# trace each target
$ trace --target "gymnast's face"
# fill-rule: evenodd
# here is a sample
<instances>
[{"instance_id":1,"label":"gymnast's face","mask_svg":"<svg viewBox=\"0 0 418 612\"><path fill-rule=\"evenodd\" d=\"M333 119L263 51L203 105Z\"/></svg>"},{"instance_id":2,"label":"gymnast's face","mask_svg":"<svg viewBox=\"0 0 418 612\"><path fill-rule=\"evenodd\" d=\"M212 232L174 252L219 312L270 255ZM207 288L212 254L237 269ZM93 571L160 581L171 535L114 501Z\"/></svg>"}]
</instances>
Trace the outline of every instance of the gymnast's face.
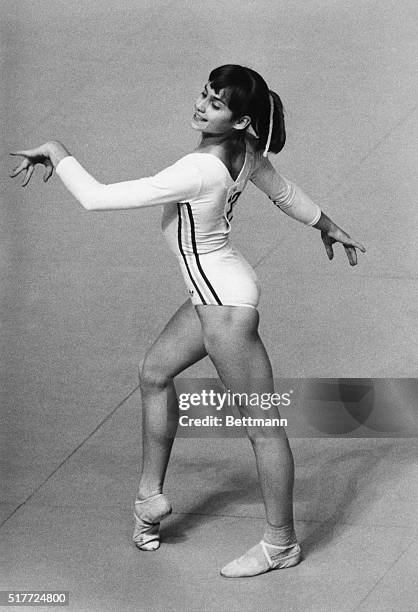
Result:
<instances>
[{"instance_id":1,"label":"gymnast's face","mask_svg":"<svg viewBox=\"0 0 418 612\"><path fill-rule=\"evenodd\" d=\"M232 111L228 108L226 93L224 89L217 92L207 83L195 102L195 111L192 117L192 127L196 130L208 134L222 134L232 132L237 129L245 129L249 122L249 118L234 119Z\"/></svg>"}]
</instances>

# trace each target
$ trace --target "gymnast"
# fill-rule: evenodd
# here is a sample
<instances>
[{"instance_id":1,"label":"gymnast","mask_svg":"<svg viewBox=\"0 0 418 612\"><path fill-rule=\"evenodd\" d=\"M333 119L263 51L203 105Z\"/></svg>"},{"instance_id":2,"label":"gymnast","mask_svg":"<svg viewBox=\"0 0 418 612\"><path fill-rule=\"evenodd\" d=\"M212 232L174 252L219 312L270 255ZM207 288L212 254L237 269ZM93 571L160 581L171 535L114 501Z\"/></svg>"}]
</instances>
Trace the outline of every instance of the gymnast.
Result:
<instances>
[{"instance_id":1,"label":"gymnast","mask_svg":"<svg viewBox=\"0 0 418 612\"><path fill-rule=\"evenodd\" d=\"M154 551L160 546L159 523L171 513L171 504L163 493L163 484L178 423L179 410L174 383L175 376L204 357L209 356L225 389L240 393L273 393L273 374L269 358L258 333L260 286L254 269L230 243L229 235L235 206L248 181L252 182L283 212L300 222L319 230L329 259L333 259L333 244L342 243L351 266L357 265L357 249L365 253L365 248L334 223L302 190L278 172L268 159L268 153L276 154L282 150L286 140L283 107L280 98L253 69L237 65L224 65L213 70L195 103L191 125L201 136L197 148L154 176L111 184L102 184L90 175L61 142L51 141L33 149L11 153L24 158L10 176L25 172L23 185L28 185L37 163L45 166L44 182L50 179L54 169L66 187L85 209L96 211L162 206L162 229L169 246L178 261L189 297L175 313L147 353L140 369L143 423L143 450L142 471L134 507L135 525L133 539L139 550ZM302 559L294 528L293 509L294 462L284 427L249 426L245 428L253 449L267 519L261 541L221 569L222 576L233 578L258 575L268 571L297 565ZM242 417L260 417L260 407L241 403L238 407ZM280 418L277 407L269 409L269 418Z\"/></svg>"}]
</instances>

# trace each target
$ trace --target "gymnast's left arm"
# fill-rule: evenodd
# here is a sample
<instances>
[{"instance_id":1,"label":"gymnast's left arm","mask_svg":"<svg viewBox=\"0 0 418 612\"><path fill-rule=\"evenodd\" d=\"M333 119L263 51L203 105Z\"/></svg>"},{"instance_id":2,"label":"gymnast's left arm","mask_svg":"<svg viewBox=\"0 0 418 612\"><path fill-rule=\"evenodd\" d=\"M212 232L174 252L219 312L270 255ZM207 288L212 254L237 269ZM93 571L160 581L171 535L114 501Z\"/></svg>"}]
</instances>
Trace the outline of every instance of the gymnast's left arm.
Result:
<instances>
[{"instance_id":1,"label":"gymnast's left arm","mask_svg":"<svg viewBox=\"0 0 418 612\"><path fill-rule=\"evenodd\" d=\"M54 169L67 189L81 204L86 210L112 210L136 208L180 202L193 197L199 191L201 179L197 168L193 165L180 160L152 177L147 177L134 180L108 184L100 183L71 155L64 145L56 141L51 141L34 149L12 153L24 157L20 165L11 173L11 177L15 177L21 172L26 171L23 186L27 185L33 173L36 164L45 165L44 182L48 180L53 173Z\"/></svg>"},{"instance_id":2,"label":"gymnast's left arm","mask_svg":"<svg viewBox=\"0 0 418 612\"><path fill-rule=\"evenodd\" d=\"M325 247L328 258L332 260L334 256L332 245L337 242L342 243L351 266L357 265L357 249L364 253L366 249L362 244L354 240L343 230L338 226L297 186L277 172L268 159L264 158L260 159L255 170L249 179L267 195L274 204L289 216L307 225L315 227L321 231L321 237Z\"/></svg>"}]
</instances>

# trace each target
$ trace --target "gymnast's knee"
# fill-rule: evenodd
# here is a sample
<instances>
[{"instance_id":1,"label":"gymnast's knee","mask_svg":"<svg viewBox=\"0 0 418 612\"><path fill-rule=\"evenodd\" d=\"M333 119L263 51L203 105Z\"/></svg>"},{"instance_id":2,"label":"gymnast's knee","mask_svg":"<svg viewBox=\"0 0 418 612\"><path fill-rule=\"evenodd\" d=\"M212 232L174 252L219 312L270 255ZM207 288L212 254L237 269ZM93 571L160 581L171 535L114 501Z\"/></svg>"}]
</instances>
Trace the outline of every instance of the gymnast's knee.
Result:
<instances>
[{"instance_id":1,"label":"gymnast's knee","mask_svg":"<svg viewBox=\"0 0 418 612\"><path fill-rule=\"evenodd\" d=\"M151 356L146 356L139 366L139 381L141 389L144 391L152 389L164 389L172 380L164 370L163 363Z\"/></svg>"}]
</instances>

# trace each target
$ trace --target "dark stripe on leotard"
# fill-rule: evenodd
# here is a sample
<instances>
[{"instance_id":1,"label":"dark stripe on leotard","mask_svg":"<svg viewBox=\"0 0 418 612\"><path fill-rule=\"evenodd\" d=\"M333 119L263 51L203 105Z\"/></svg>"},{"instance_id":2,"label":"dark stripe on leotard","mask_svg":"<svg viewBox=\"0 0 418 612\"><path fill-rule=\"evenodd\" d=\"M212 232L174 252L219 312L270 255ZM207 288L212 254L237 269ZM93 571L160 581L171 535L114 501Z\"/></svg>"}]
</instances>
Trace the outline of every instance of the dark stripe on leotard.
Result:
<instances>
[{"instance_id":1,"label":"dark stripe on leotard","mask_svg":"<svg viewBox=\"0 0 418 612\"><path fill-rule=\"evenodd\" d=\"M183 258L188 274L193 285L197 291L203 304L207 304L196 283L191 273L187 260L186 256L183 249L182 240L182 231L181 208L179 202L177 205L178 213L178 241L179 249Z\"/></svg>"},{"instance_id":2,"label":"dark stripe on leotard","mask_svg":"<svg viewBox=\"0 0 418 612\"><path fill-rule=\"evenodd\" d=\"M238 191L230 198L230 207L228 212L226 213L226 217L229 222L232 220L233 216L233 208L238 199L242 192Z\"/></svg>"},{"instance_id":3,"label":"dark stripe on leotard","mask_svg":"<svg viewBox=\"0 0 418 612\"><path fill-rule=\"evenodd\" d=\"M195 258L196 264L208 288L211 292L218 304L222 306L222 303L208 279L205 274L202 268L198 254L195 236L195 228L193 215L191 207L189 203L185 203L188 212L191 228L191 235L193 251Z\"/></svg>"}]
</instances>

